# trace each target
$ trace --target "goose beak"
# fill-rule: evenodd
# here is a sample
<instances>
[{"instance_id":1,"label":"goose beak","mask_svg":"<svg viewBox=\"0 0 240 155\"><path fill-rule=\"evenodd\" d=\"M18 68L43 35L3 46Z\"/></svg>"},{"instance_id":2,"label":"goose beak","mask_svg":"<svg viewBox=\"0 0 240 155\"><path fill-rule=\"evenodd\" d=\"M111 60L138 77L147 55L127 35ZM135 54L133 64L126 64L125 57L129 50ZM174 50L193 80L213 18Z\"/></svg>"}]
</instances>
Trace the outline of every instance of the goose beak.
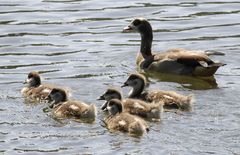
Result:
<instances>
[{"instance_id":1,"label":"goose beak","mask_svg":"<svg viewBox=\"0 0 240 155\"><path fill-rule=\"evenodd\" d=\"M132 26L130 25L125 27L124 26L123 32L129 32L133 30Z\"/></svg>"}]
</instances>

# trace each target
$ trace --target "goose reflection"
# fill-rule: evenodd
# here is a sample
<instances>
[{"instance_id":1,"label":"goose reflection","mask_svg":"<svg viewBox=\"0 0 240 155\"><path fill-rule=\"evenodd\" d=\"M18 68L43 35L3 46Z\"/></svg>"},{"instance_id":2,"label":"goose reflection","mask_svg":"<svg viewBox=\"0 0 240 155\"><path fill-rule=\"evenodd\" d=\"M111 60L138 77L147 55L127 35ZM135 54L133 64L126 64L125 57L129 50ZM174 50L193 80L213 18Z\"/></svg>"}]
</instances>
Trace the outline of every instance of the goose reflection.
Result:
<instances>
[{"instance_id":1,"label":"goose reflection","mask_svg":"<svg viewBox=\"0 0 240 155\"><path fill-rule=\"evenodd\" d=\"M206 77L199 77L191 76L179 75L160 73L152 71L144 71L144 73L140 72L142 71L137 71L145 75L146 77L154 79L158 81L159 82L174 82L179 83L182 87L195 90L201 90L214 89L218 88L218 85L216 80L214 76Z\"/></svg>"}]
</instances>

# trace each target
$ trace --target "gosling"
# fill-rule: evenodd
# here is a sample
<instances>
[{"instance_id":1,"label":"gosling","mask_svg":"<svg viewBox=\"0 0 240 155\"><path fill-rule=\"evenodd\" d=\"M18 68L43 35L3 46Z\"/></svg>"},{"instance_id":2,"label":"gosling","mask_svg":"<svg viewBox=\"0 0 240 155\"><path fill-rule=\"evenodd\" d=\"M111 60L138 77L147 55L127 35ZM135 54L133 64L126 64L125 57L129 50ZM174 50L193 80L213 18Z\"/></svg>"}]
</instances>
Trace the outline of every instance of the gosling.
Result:
<instances>
[{"instance_id":1,"label":"gosling","mask_svg":"<svg viewBox=\"0 0 240 155\"><path fill-rule=\"evenodd\" d=\"M81 101L72 100L68 100L67 94L66 91L63 90L58 88L54 88L49 94L48 96L48 100L52 103L48 106L53 109L53 116L56 118L61 119L68 118L83 119L91 121L94 121L97 114L97 112L96 108L94 104L89 105Z\"/></svg>"},{"instance_id":2,"label":"gosling","mask_svg":"<svg viewBox=\"0 0 240 155\"><path fill-rule=\"evenodd\" d=\"M120 100L116 99L111 99L113 100L108 101L107 108L109 112L109 116L107 116L104 120L105 123L107 128L111 131L117 131L126 132L134 136L140 136L149 131L149 128L146 122L138 116L132 115L125 111L124 110L123 106Z\"/></svg>"},{"instance_id":3,"label":"gosling","mask_svg":"<svg viewBox=\"0 0 240 155\"><path fill-rule=\"evenodd\" d=\"M38 72L34 71L33 71L28 74L28 77L24 83L28 85L23 88L22 88L21 92L24 97L33 101L46 101L46 97L48 96L52 89L57 87L58 88L60 89L60 87L54 85L48 84L42 84L41 82L41 78ZM62 87L61 89L63 89Z\"/></svg>"},{"instance_id":4,"label":"gosling","mask_svg":"<svg viewBox=\"0 0 240 155\"><path fill-rule=\"evenodd\" d=\"M128 95L129 98L135 98L143 100L147 102L154 103L159 103L157 102L163 103L163 108L167 110L171 110L175 109L183 111L191 111L192 107L193 99L193 95L184 96L177 93L173 91L153 90L155 91L144 91L144 90L146 83L146 79L142 74L134 73L130 75L126 82L125 81L122 87L130 86L132 88Z\"/></svg>"}]
</instances>

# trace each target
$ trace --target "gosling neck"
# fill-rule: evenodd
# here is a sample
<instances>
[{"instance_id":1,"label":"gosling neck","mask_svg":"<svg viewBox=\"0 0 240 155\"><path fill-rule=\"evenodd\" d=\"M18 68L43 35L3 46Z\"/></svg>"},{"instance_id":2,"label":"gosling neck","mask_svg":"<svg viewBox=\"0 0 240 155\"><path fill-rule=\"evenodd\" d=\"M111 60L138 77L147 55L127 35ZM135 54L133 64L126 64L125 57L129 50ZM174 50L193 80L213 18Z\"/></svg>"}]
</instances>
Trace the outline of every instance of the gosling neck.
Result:
<instances>
[{"instance_id":1,"label":"gosling neck","mask_svg":"<svg viewBox=\"0 0 240 155\"><path fill-rule=\"evenodd\" d=\"M132 87L131 91L129 93L129 98L139 98L141 95L144 89L145 85L143 80L138 79L137 84L136 85Z\"/></svg>"}]
</instances>

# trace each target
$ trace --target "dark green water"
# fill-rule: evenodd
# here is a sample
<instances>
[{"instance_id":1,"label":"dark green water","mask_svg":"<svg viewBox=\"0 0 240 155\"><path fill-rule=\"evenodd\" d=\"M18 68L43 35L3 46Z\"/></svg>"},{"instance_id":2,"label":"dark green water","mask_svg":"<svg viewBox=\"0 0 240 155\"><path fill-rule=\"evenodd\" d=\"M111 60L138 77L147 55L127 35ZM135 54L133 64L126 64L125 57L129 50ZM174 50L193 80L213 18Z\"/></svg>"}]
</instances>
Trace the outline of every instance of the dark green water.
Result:
<instances>
[{"instance_id":1,"label":"dark green water","mask_svg":"<svg viewBox=\"0 0 240 155\"><path fill-rule=\"evenodd\" d=\"M0 0L0 154L172 154L176 155L197 154L240 154L240 105L239 101L240 89L240 2L236 0L204 0L198 1L188 0L164 0L160 1L154 0L145 2L136 0L130 1L64 0L12 0L6 1ZM128 73L136 71L135 58L140 45L139 33L121 33L122 29L135 17L145 17L151 22L154 30L153 51L160 51L176 47L191 49L214 50L224 52L226 56L216 56L212 58L228 64L219 69L214 79L199 79L188 77L149 74L150 85L149 89L173 90L183 94L195 94L196 101L194 105L193 112L180 115L173 113L164 113L162 123L150 123L151 131L141 138L136 138L120 133L110 133L100 125L104 115L99 109L102 103L95 99L104 92L108 85L119 85L126 80ZM87 124L70 121L63 123L55 121L48 114L43 112L44 104L33 104L25 102L20 93L22 82L26 79L28 72L33 71L41 71L44 83L52 83L72 88L72 98L81 100L90 103L96 103L99 112L95 123ZM129 89L123 89L125 94Z\"/></svg>"}]
</instances>

